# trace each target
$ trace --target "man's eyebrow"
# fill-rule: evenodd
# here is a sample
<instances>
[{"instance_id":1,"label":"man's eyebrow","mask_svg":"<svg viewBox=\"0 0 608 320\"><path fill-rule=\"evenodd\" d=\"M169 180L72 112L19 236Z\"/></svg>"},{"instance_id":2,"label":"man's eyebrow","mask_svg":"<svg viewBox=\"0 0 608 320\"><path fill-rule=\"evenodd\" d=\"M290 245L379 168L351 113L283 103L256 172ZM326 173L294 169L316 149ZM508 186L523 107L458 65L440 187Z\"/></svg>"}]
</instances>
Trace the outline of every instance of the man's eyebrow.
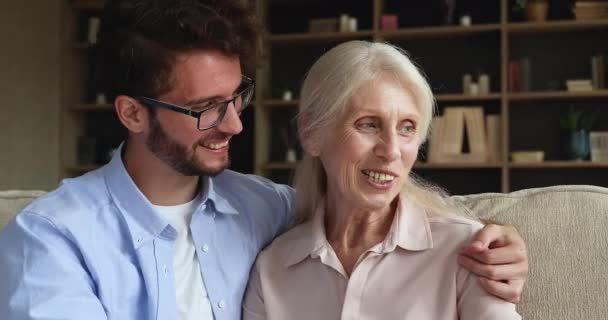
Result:
<instances>
[{"instance_id":1,"label":"man's eyebrow","mask_svg":"<svg viewBox=\"0 0 608 320\"><path fill-rule=\"evenodd\" d=\"M185 104L185 106L191 106L204 104L213 101L223 101L223 99L226 99L222 96L216 95L215 96L207 97L196 98L188 101Z\"/></svg>"}]
</instances>

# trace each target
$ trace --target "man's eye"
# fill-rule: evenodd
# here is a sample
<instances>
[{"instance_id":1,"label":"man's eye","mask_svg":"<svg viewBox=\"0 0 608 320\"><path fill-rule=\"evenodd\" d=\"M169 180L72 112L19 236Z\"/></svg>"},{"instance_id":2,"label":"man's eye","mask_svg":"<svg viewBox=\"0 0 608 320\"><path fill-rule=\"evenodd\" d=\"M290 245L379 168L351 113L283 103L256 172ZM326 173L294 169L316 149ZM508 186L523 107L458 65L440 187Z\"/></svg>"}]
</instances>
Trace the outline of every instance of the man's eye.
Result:
<instances>
[{"instance_id":1,"label":"man's eye","mask_svg":"<svg viewBox=\"0 0 608 320\"><path fill-rule=\"evenodd\" d=\"M206 103L201 105L194 106L190 108L191 110L196 112L200 111L207 110L211 107L217 103L211 102L210 103Z\"/></svg>"}]
</instances>

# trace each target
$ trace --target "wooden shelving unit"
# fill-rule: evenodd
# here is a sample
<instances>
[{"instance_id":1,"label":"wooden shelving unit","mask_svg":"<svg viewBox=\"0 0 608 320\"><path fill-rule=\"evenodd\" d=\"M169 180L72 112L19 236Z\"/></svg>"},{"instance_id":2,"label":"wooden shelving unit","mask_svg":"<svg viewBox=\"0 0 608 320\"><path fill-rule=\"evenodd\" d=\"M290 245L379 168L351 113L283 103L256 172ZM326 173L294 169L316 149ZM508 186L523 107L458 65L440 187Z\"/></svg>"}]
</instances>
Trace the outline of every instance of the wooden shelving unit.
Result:
<instances>
[{"instance_id":1,"label":"wooden shelving unit","mask_svg":"<svg viewBox=\"0 0 608 320\"><path fill-rule=\"evenodd\" d=\"M585 92L568 92L561 89L546 91L538 85L529 92L508 92L507 67L509 60L531 53L542 74L564 69L571 70L576 64L586 67L588 60L581 61L581 56L600 53L608 54L608 44L601 40L608 38L608 19L583 21L569 20L541 22L509 22L509 0L496 0L491 19L473 20L472 26L440 25L405 27L391 31L381 30L380 17L391 10L404 11L410 3L387 0L374 0L359 2L322 2L318 0L279 3L290 12L289 6L301 6L296 9L304 18L335 17L350 10L360 21L360 32L307 33L305 24L281 32L282 24L297 23L299 17L283 14L274 7L278 3L270 0L253 0L258 15L267 25L269 32L263 41L264 53L256 71L255 118L255 152L252 159L256 173L284 182L297 163L283 161L282 142L277 130L293 119L298 103L299 86L308 68L319 55L340 42L357 39L392 42L405 48L426 72L435 91L439 110L450 105L482 105L487 112L501 115L502 155L496 163L451 163L443 164L415 163L414 171L458 194L464 182L475 185L478 189L462 188L467 191L490 191L505 192L527 186L528 174L532 175L530 185L543 185L546 176L564 173L567 179L562 183L583 183L604 185L608 184L608 163L562 161L556 150L558 146L549 123L557 123L560 112L570 105L580 105L590 108L608 107L608 89ZM65 176L74 176L96 168L99 164L78 164L78 137L90 135L99 119L112 115L112 105L95 105L89 80L91 45L82 38L82 18L99 14L105 0L64 0L64 47L61 133L62 137L61 164ZM482 95L464 95L459 92L462 73L474 73L477 61L492 78L491 93ZM540 149L549 148L547 161L540 163L511 163L508 155L512 150ZM295 95L293 100L285 101L275 97L273 88L288 86ZM536 38L553 45L552 49L534 48ZM595 37L598 41L577 42L586 37ZM557 50L560 41L564 41L563 50ZM608 121L604 122L603 130L608 130ZM463 180L455 185L450 189L450 183ZM564 76L557 76L559 81L565 81Z\"/></svg>"},{"instance_id":2,"label":"wooden shelving unit","mask_svg":"<svg viewBox=\"0 0 608 320\"><path fill-rule=\"evenodd\" d=\"M555 175L556 170L566 170L579 173L566 174L572 179L562 183L593 184L608 185L608 163L580 162L559 160L555 143L549 143L554 137L548 136L548 125L540 125L538 131L529 123L535 121L549 121L556 122L565 105L576 104L588 105L595 103L604 104L608 113L608 89L585 92L570 92L562 90L541 91L538 86L529 92L508 92L507 66L509 61L531 48L519 44L519 39L554 38L561 34L583 33L587 35L601 33L608 37L608 19L587 21L565 20L538 22L509 22L509 0L496 0L498 13L495 20L465 27L452 25L401 28L397 30L385 31L380 28L380 19L389 0L373 0L371 17L357 16L361 20L372 20L366 26L367 30L353 33L310 34L301 31L285 33L276 32L278 20L273 17L272 0L260 0L258 4L259 15L267 20L267 28L270 32L265 41L265 58L256 76L258 82L256 118L256 148L255 163L256 173L273 178L278 175L283 178L296 167L297 163L281 162L282 153L276 150L282 144L272 126L284 126L280 119L280 114L294 115L296 111L299 100L284 101L271 97L274 77L281 85L287 77L284 73L291 72L295 84L299 84L310 64L326 50L341 42L354 39L388 41L404 47L414 57L425 54L420 65L425 71L430 70L429 79L434 81L440 67L433 66L434 62L449 59L451 64L461 64L462 55L469 52L458 47L459 41L471 47L480 46L479 58L488 60L493 83L490 94L472 96L462 94L439 83L436 87L447 89L438 91L435 96L440 110L443 106L456 105L481 105L489 113L501 114L502 154L497 163L416 163L413 170L424 177L429 177L443 185L442 178L462 181L465 176L466 183L483 185L473 191L487 191L506 192L525 187L528 172L534 175L529 185L534 186L543 185L544 180L543 175ZM514 150L534 149L536 141L543 142L535 148L542 149L545 142L551 148L548 159L540 163L511 163L508 153ZM288 47L298 48L316 56L306 58L298 55L295 48L292 55L285 52ZM549 57L557 53L532 48L537 56ZM454 67L453 81L459 83L462 75L462 68ZM608 45L601 45L599 40L594 46L601 52L608 54ZM287 65L301 63L302 68L280 72ZM521 123L528 111L533 111L523 128ZM568 54L564 53L560 63L568 63ZM571 48L566 43L567 51L577 51L577 47ZM299 86L293 85L292 91L298 92ZM351 10L361 13L358 7ZM407 3L402 3L402 9L406 8ZM451 55L452 51L461 55ZM458 182L456 188L464 182Z\"/></svg>"},{"instance_id":3,"label":"wooden shelving unit","mask_svg":"<svg viewBox=\"0 0 608 320\"><path fill-rule=\"evenodd\" d=\"M62 100L61 135L61 171L63 177L76 176L98 168L101 163L79 163L79 158L100 159L104 157L97 156L79 157L79 142L84 137L96 141L95 152L107 152L101 150L107 142L108 132L113 131L112 126L105 127L105 123L111 123L113 106L109 104L95 104L95 93L91 91L95 85L91 77L92 63L90 55L93 45L86 40L87 33L86 24L88 18L94 16L100 16L105 0L63 0L63 50ZM97 126L107 130L102 132Z\"/></svg>"}]
</instances>

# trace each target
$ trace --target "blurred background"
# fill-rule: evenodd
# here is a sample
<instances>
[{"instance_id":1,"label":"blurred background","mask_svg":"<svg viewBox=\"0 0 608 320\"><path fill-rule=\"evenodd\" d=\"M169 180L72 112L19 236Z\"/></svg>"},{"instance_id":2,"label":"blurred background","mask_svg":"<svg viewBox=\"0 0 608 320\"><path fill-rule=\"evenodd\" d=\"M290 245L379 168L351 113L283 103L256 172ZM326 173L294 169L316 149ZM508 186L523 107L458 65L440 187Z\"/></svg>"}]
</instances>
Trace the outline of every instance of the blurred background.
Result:
<instances>
[{"instance_id":1,"label":"blurred background","mask_svg":"<svg viewBox=\"0 0 608 320\"><path fill-rule=\"evenodd\" d=\"M586 184L608 186L608 60L608 1L538 0L408 0L250 0L248 4L264 22L266 29L262 55L256 69L248 74L256 79L255 105L243 114L244 132L231 143L232 169L266 176L278 182L289 183L302 152L295 138L294 116L297 109L299 88L305 72L323 52L343 41L360 39L391 42L404 48L427 75L437 99L437 116L433 122L433 135L421 150L415 173L444 187L451 193L506 192L525 188L564 184ZM0 102L0 189L53 189L62 178L79 175L105 164L109 154L120 142L123 130L114 115L112 105L94 82L91 49L95 43L103 0L1 0L0 5Z\"/></svg>"}]
</instances>

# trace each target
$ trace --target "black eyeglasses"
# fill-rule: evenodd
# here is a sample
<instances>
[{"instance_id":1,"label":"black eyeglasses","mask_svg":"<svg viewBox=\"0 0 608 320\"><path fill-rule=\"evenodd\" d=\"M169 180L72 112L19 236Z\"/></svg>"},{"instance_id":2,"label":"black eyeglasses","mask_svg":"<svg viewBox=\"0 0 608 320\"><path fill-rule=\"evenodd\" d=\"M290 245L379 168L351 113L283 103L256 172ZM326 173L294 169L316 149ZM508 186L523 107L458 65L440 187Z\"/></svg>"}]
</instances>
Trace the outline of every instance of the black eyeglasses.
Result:
<instances>
[{"instance_id":1,"label":"black eyeglasses","mask_svg":"<svg viewBox=\"0 0 608 320\"><path fill-rule=\"evenodd\" d=\"M208 130L218 125L223 119L230 104L232 103L239 117L244 109L250 104L253 94L255 85L253 80L245 76L242 76L242 82L237 91L237 94L225 101L188 107L188 108L161 101L156 99L140 96L133 97L143 104L150 107L160 107L191 116L197 119L197 126L199 130Z\"/></svg>"}]
</instances>

